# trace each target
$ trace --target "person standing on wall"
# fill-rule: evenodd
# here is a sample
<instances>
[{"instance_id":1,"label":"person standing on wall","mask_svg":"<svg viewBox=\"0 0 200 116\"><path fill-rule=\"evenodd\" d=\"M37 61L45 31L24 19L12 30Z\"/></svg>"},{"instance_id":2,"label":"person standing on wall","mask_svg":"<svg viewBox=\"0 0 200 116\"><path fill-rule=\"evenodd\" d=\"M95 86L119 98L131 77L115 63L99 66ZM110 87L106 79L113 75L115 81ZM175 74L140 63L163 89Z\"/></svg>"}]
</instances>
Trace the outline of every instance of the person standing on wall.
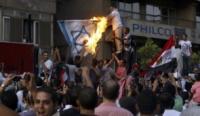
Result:
<instances>
[{"instance_id":1,"label":"person standing on wall","mask_svg":"<svg viewBox=\"0 0 200 116\"><path fill-rule=\"evenodd\" d=\"M192 45L190 40L188 40L187 36L188 35L184 33L182 36L182 38L179 42L180 47L181 45L182 58L183 62L183 66L182 75L183 77L188 76L190 67L189 65L191 54L192 56Z\"/></svg>"},{"instance_id":2,"label":"person standing on wall","mask_svg":"<svg viewBox=\"0 0 200 116\"><path fill-rule=\"evenodd\" d=\"M116 53L118 57L122 52L123 47L121 39L122 39L122 31L123 27L121 19L120 14L116 6L116 4L111 4L110 11L110 13L107 17L108 21L110 24L111 26L112 24L112 30L114 34L114 38L116 50L115 54Z\"/></svg>"}]
</instances>

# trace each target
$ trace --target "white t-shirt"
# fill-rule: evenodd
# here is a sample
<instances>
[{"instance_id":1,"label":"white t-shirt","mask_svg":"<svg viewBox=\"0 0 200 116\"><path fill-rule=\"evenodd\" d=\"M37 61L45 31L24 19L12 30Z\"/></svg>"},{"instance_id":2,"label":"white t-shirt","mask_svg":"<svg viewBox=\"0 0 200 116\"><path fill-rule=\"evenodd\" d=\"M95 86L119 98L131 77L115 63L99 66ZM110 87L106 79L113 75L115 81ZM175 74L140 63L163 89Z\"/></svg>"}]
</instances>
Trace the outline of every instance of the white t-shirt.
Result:
<instances>
[{"instance_id":1,"label":"white t-shirt","mask_svg":"<svg viewBox=\"0 0 200 116\"><path fill-rule=\"evenodd\" d=\"M163 116L180 116L181 113L175 110L171 109L166 109L163 114Z\"/></svg>"},{"instance_id":2,"label":"white t-shirt","mask_svg":"<svg viewBox=\"0 0 200 116\"><path fill-rule=\"evenodd\" d=\"M51 71L52 67L53 69L53 61L49 59L45 61L44 64L47 69L48 69L48 72L50 75ZM39 67L39 72L38 76L40 77L42 75L39 75L43 72L45 72L45 67L44 69L43 64L40 64Z\"/></svg>"},{"instance_id":3,"label":"white t-shirt","mask_svg":"<svg viewBox=\"0 0 200 116\"><path fill-rule=\"evenodd\" d=\"M180 39L179 44L181 47L182 55L191 56L191 51L190 51L192 46L191 42L188 40L181 40Z\"/></svg>"},{"instance_id":4,"label":"white t-shirt","mask_svg":"<svg viewBox=\"0 0 200 116\"><path fill-rule=\"evenodd\" d=\"M111 22L112 26L112 30L116 30L117 28L122 27L122 23L121 20L120 15L117 9L114 9L109 15L111 18L112 16L112 21Z\"/></svg>"},{"instance_id":5,"label":"white t-shirt","mask_svg":"<svg viewBox=\"0 0 200 116\"><path fill-rule=\"evenodd\" d=\"M75 81L75 73L77 72L78 68L77 69L76 65L74 65L66 64L67 68L68 66L69 72L69 80L73 82Z\"/></svg>"},{"instance_id":6,"label":"white t-shirt","mask_svg":"<svg viewBox=\"0 0 200 116\"><path fill-rule=\"evenodd\" d=\"M45 65L48 70L52 70L51 69L53 66L53 62L49 59L43 63L45 64Z\"/></svg>"}]
</instances>

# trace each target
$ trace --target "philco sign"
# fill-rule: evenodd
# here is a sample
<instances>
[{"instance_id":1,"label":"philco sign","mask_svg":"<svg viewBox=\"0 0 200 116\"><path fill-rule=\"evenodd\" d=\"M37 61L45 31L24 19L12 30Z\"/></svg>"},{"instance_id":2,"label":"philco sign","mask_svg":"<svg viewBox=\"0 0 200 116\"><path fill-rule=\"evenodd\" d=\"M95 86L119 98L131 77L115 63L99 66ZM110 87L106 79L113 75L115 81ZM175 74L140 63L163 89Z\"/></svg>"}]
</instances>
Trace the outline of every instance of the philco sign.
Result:
<instances>
[{"instance_id":1,"label":"philco sign","mask_svg":"<svg viewBox=\"0 0 200 116\"><path fill-rule=\"evenodd\" d=\"M178 27L166 25L153 23L145 22L138 21L134 20L128 20L127 23L131 31L131 34L134 35L139 36L143 36L155 38L166 39L171 35L174 35L175 32L180 32L180 29L184 34L185 30L186 29L180 28L176 28Z\"/></svg>"}]
</instances>

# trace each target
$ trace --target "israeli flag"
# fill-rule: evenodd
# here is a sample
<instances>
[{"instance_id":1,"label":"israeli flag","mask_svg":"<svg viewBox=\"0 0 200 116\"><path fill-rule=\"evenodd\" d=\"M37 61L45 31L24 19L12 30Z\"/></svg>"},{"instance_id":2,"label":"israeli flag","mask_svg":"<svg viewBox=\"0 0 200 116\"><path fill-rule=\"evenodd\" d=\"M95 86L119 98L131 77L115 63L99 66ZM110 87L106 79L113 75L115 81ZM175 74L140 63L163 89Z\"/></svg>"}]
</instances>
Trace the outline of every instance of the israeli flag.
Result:
<instances>
[{"instance_id":1,"label":"israeli flag","mask_svg":"<svg viewBox=\"0 0 200 116\"><path fill-rule=\"evenodd\" d=\"M87 39L85 38L90 38L91 34L95 32L97 27L95 22L94 22L90 20L61 20L57 21L58 24L60 29L63 34L68 45L71 46L72 50L72 54L74 55L79 54L83 46L84 39L85 40Z\"/></svg>"}]
</instances>

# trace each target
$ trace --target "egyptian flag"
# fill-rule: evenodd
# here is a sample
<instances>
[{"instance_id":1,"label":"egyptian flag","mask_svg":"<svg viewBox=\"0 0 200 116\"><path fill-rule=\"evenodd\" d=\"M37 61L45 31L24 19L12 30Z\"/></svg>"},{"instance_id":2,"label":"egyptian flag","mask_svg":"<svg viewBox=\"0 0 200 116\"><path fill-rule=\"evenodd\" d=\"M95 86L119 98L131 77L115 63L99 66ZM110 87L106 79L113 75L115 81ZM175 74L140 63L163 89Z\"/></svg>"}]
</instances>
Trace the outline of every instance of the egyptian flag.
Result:
<instances>
[{"instance_id":1,"label":"egyptian flag","mask_svg":"<svg viewBox=\"0 0 200 116\"><path fill-rule=\"evenodd\" d=\"M170 36L164 46L159 53L154 56L149 64L151 72L152 71L156 71L171 72L176 68L176 58L175 60L172 56L172 47L174 47L175 43L174 36Z\"/></svg>"}]
</instances>

